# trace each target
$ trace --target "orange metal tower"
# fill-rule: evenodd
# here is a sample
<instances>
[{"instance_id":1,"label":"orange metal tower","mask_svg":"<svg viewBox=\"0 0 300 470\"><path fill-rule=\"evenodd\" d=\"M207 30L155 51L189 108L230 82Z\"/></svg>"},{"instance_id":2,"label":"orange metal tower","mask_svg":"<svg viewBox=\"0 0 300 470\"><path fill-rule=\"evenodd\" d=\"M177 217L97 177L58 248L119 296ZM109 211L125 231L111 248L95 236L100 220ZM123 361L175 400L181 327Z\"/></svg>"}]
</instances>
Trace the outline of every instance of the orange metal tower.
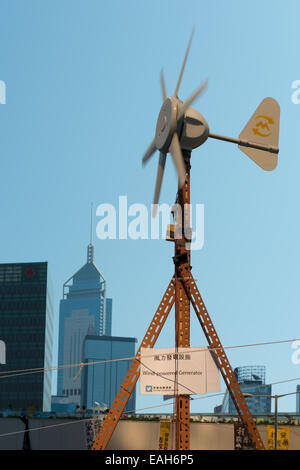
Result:
<instances>
[{"instance_id":1,"label":"orange metal tower","mask_svg":"<svg viewBox=\"0 0 300 470\"><path fill-rule=\"evenodd\" d=\"M190 252L186 247L187 239L174 239L175 245L175 254L174 258L175 272L169 284L132 363L127 373L116 397L105 419L92 448L94 450L104 450L108 443L138 379L140 370L140 348L153 348L157 339L175 302L175 317L176 347L190 347L190 304L192 304L196 314L226 385L240 417L247 428L253 443L257 449L264 449L264 445L240 387L206 308L191 272L190 257ZM190 450L190 395L180 395L176 398L176 450ZM177 202L182 207L182 217L190 218L188 211L184 210L184 206L190 202L190 151L183 151L186 171L186 178L184 186L178 191ZM176 222L187 227L187 221L179 220ZM182 228L174 226L174 233Z\"/></svg>"}]
</instances>

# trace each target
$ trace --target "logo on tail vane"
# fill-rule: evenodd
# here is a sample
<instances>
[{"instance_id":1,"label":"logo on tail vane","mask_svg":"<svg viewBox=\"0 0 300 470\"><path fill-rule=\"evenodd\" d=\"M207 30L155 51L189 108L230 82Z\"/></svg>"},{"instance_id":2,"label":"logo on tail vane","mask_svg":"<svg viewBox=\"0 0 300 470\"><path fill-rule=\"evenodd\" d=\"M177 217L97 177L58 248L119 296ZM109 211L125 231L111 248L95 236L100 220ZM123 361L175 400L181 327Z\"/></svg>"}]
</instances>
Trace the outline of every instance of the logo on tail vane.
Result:
<instances>
[{"instance_id":1,"label":"logo on tail vane","mask_svg":"<svg viewBox=\"0 0 300 470\"><path fill-rule=\"evenodd\" d=\"M253 129L252 129L254 134L263 137L269 137L272 133L270 127L270 126L274 125L274 121L271 117L263 115L260 115L255 118L258 121Z\"/></svg>"}]
</instances>

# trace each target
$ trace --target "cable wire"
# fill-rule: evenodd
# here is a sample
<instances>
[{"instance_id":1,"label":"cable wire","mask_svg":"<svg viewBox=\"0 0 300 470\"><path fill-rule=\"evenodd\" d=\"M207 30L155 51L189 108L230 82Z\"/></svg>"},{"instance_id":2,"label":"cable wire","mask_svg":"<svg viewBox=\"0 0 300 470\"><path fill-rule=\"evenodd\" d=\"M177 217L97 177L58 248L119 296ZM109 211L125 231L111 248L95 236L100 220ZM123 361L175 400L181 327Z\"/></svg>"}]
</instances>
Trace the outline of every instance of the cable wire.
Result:
<instances>
[{"instance_id":1,"label":"cable wire","mask_svg":"<svg viewBox=\"0 0 300 470\"><path fill-rule=\"evenodd\" d=\"M95 361L87 363L76 363L68 364L57 366L52 366L44 368L21 369L17 370L7 371L0 371L0 379L5 378L18 376L31 374L36 373L41 373L47 370L59 370L67 368L86 366L93 365L110 363L122 361L127 361L131 360L136 359L136 356L129 356L131 357L112 359L99 361ZM300 341L297 337L296 339L292 339L266 342L240 345L229 346L225 347L213 348L208 347L210 351L218 350L246 348L251 347L255 347L279 344L290 343L297 341ZM207 347L204 346L200 348L194 348L189 352L192 353L202 351ZM152 357L150 354L148 357Z\"/></svg>"}]
</instances>

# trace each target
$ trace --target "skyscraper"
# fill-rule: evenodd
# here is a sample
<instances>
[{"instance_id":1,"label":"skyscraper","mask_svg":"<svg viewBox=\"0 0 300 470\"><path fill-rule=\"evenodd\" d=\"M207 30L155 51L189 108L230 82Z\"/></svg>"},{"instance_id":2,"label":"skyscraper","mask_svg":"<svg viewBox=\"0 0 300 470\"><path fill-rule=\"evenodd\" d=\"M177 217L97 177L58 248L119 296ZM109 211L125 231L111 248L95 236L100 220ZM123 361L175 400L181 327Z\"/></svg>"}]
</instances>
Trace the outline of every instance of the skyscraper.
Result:
<instances>
[{"instance_id":1,"label":"skyscraper","mask_svg":"<svg viewBox=\"0 0 300 470\"><path fill-rule=\"evenodd\" d=\"M297 394L296 395L296 412L299 413L300 413L300 385L297 385L296 390Z\"/></svg>"},{"instance_id":2,"label":"skyscraper","mask_svg":"<svg viewBox=\"0 0 300 470\"><path fill-rule=\"evenodd\" d=\"M60 366L72 364L78 364L82 362L83 344L85 338L87 334L111 336L112 299L106 299L106 280L94 262L94 247L92 242L88 245L87 254L87 262L72 276L65 283L63 287L63 298L60 303L59 332L58 349L58 380L57 395L61 396L68 397L69 401L80 404L81 400L81 376L74 382L74 377L78 371L78 366L62 368Z\"/></svg>"},{"instance_id":3,"label":"skyscraper","mask_svg":"<svg viewBox=\"0 0 300 470\"><path fill-rule=\"evenodd\" d=\"M82 399L81 404L88 408L93 408L98 403L102 403L106 408L110 408L122 383L135 355L135 343L138 341L134 338L107 336L99 336L87 335L84 342L83 355L83 362L88 365L84 367L82 374L83 378L82 383ZM135 413L135 389L134 389L125 407L125 411Z\"/></svg>"},{"instance_id":4,"label":"skyscraper","mask_svg":"<svg viewBox=\"0 0 300 470\"><path fill-rule=\"evenodd\" d=\"M10 404L16 412L25 407L31 406L40 411L51 411L51 380L53 329L53 311L47 261L39 263L26 263L0 264L0 340L5 343L6 363L0 366L1 372L5 372L28 369L42 369L39 373L0 378L0 410L6 409Z\"/></svg>"},{"instance_id":5,"label":"skyscraper","mask_svg":"<svg viewBox=\"0 0 300 470\"><path fill-rule=\"evenodd\" d=\"M245 366L243 367L234 368L234 373L237 379L241 389L244 394L248 394L255 395L252 397L247 397L246 399L249 409L252 414L267 413L271 413L271 397L263 397L259 395L271 395L272 389L271 385L265 384L265 366ZM220 412L225 413L233 414L237 413L235 406L227 390L226 390Z\"/></svg>"}]
</instances>

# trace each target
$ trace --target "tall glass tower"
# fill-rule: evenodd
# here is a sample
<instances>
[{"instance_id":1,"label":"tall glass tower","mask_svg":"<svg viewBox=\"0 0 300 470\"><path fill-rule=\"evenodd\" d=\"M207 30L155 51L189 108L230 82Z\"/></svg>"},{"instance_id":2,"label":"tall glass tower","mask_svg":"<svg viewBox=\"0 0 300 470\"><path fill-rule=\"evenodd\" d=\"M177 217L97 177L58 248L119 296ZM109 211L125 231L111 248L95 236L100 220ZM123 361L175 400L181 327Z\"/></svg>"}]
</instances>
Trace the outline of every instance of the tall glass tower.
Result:
<instances>
[{"instance_id":1,"label":"tall glass tower","mask_svg":"<svg viewBox=\"0 0 300 470\"><path fill-rule=\"evenodd\" d=\"M135 348L136 338L87 335L84 342L83 358L87 366L83 368L82 377L83 375L82 399L81 404L86 406L88 410L100 403L107 408L110 408L125 377L131 364L132 359L135 355ZM123 411L134 413L135 409L136 394L135 387Z\"/></svg>"},{"instance_id":2,"label":"tall glass tower","mask_svg":"<svg viewBox=\"0 0 300 470\"><path fill-rule=\"evenodd\" d=\"M300 385L297 385L296 390L297 394L296 395L296 412L299 413L300 413Z\"/></svg>"},{"instance_id":3,"label":"tall glass tower","mask_svg":"<svg viewBox=\"0 0 300 470\"><path fill-rule=\"evenodd\" d=\"M238 367L234 369L234 373L237 379L241 389L244 394L248 393L254 396L252 397L247 397L246 400L251 413L255 415L261 413L271 413L271 398L269 397L272 393L272 386L265 383L266 370L265 366L245 366L243 367ZM237 413L235 406L227 390L226 390L220 412L225 413L233 414Z\"/></svg>"},{"instance_id":4,"label":"tall glass tower","mask_svg":"<svg viewBox=\"0 0 300 470\"><path fill-rule=\"evenodd\" d=\"M82 379L81 374L76 381L73 380L78 372L78 367L60 367L72 364L80 364L82 360L84 340L87 334L98 335L111 335L112 299L106 299L106 280L94 262L94 245L90 243L87 249L87 262L70 278L65 283L63 287L63 298L60 303L59 331L58 348L58 378L57 395L63 396L70 402L76 403L80 404L81 400Z\"/></svg>"},{"instance_id":5,"label":"tall glass tower","mask_svg":"<svg viewBox=\"0 0 300 470\"><path fill-rule=\"evenodd\" d=\"M51 297L51 286L49 279L47 262L0 264L0 339L5 346L6 356L5 363L0 365L0 370L8 376L0 380L0 410L6 409L10 404L16 412L27 407L33 407L38 411L51 411L51 378L53 335L53 309ZM9 371L26 369L41 369L36 373L9 377Z\"/></svg>"}]
</instances>

